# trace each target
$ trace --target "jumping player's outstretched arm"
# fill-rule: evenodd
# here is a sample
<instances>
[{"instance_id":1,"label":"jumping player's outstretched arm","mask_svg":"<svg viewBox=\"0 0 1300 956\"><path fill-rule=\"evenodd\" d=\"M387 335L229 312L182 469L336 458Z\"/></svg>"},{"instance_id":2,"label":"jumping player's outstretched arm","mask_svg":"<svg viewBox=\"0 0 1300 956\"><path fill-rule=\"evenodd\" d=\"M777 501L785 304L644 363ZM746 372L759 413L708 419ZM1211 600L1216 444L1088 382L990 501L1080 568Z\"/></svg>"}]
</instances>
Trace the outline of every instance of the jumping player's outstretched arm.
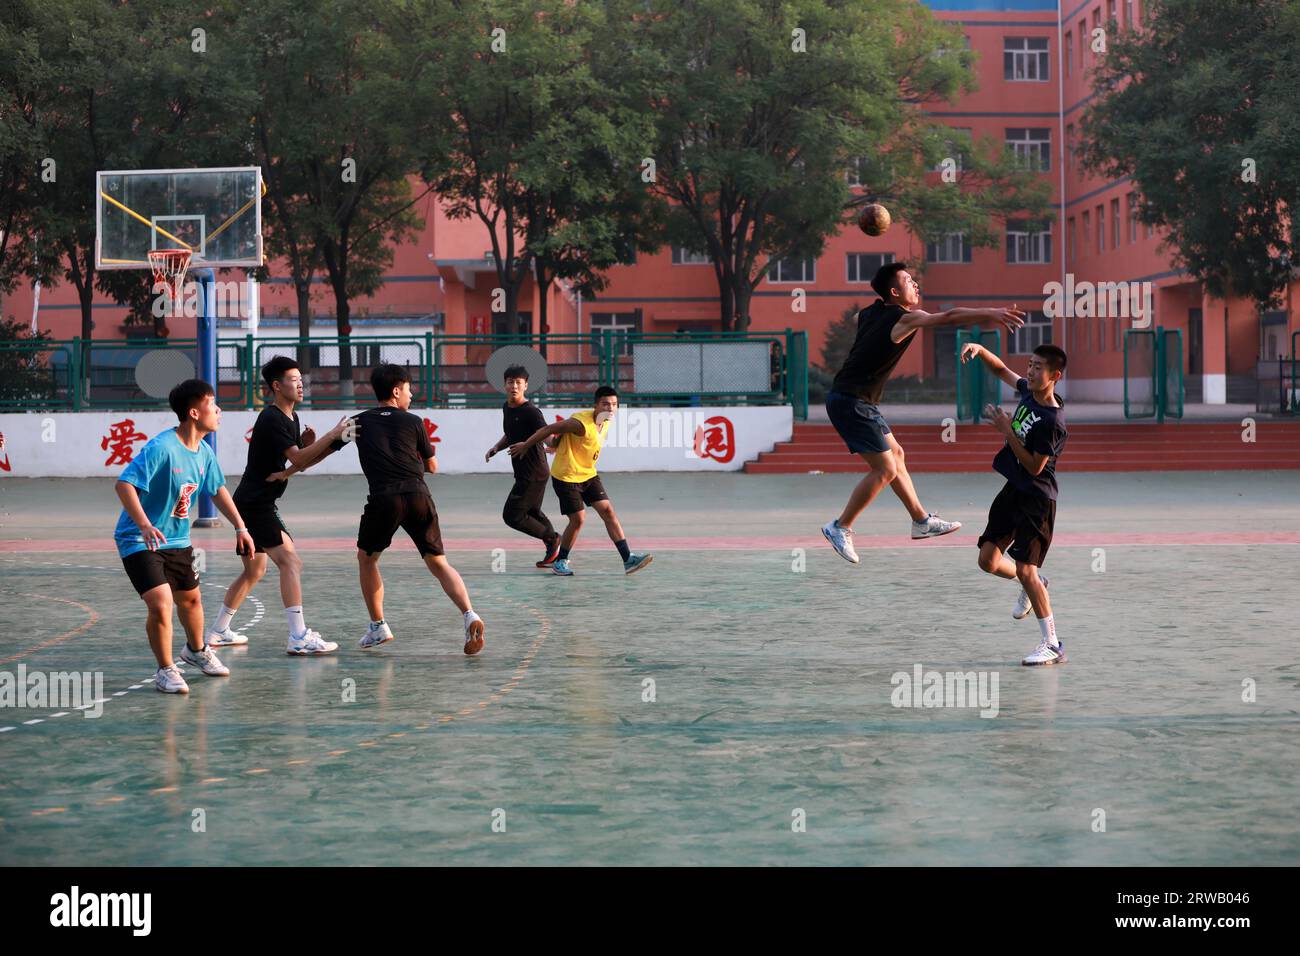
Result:
<instances>
[{"instance_id":1,"label":"jumping player's outstretched arm","mask_svg":"<svg viewBox=\"0 0 1300 956\"><path fill-rule=\"evenodd\" d=\"M524 454L536 444L551 437L566 434L582 435L585 430L583 423L575 418L570 418L563 421L551 424L539 429L525 441L516 443L510 446L509 452L512 457L519 457Z\"/></svg>"},{"instance_id":2,"label":"jumping player's outstretched arm","mask_svg":"<svg viewBox=\"0 0 1300 956\"><path fill-rule=\"evenodd\" d=\"M977 356L995 376L1014 389L1021 377L1007 367L1000 358L978 343L968 343L963 347L960 358L963 364Z\"/></svg>"},{"instance_id":3,"label":"jumping player's outstretched arm","mask_svg":"<svg viewBox=\"0 0 1300 956\"><path fill-rule=\"evenodd\" d=\"M1014 305L1009 309L989 308L970 308L960 307L937 313L928 313L921 310L915 310L905 313L891 329L891 339L898 343L919 329L957 325L969 323L976 324L985 322L996 323L1010 332L1023 326L1026 313Z\"/></svg>"}]
</instances>

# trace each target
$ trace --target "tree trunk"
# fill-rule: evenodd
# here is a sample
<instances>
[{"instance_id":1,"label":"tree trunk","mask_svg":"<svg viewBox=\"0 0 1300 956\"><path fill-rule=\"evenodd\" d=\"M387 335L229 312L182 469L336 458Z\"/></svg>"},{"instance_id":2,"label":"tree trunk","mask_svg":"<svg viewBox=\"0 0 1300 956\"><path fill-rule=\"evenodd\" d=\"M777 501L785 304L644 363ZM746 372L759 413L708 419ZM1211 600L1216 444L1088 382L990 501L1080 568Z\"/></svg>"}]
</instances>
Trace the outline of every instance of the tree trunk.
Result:
<instances>
[{"instance_id":1,"label":"tree trunk","mask_svg":"<svg viewBox=\"0 0 1300 956\"><path fill-rule=\"evenodd\" d=\"M537 331L539 338L539 350L544 358L547 354L546 335L548 330L549 312L548 306L549 290L554 281L553 273L549 272L541 263L536 260L534 262L535 280L539 294L538 320Z\"/></svg>"},{"instance_id":2,"label":"tree trunk","mask_svg":"<svg viewBox=\"0 0 1300 956\"><path fill-rule=\"evenodd\" d=\"M295 280L295 289L298 313L298 331L299 343L297 359L303 380L305 401L310 401L311 389L312 358L310 344L311 306L310 299L310 276L305 282Z\"/></svg>"},{"instance_id":3,"label":"tree trunk","mask_svg":"<svg viewBox=\"0 0 1300 956\"><path fill-rule=\"evenodd\" d=\"M750 324L750 307L753 291L746 280L738 276L733 278L734 286L735 312L733 327L733 331L740 332L748 331Z\"/></svg>"},{"instance_id":4,"label":"tree trunk","mask_svg":"<svg viewBox=\"0 0 1300 956\"><path fill-rule=\"evenodd\" d=\"M335 288L336 298L337 327L339 336L339 395L350 402L355 393L353 379L353 366L351 348L350 305L347 297L340 286Z\"/></svg>"}]
</instances>

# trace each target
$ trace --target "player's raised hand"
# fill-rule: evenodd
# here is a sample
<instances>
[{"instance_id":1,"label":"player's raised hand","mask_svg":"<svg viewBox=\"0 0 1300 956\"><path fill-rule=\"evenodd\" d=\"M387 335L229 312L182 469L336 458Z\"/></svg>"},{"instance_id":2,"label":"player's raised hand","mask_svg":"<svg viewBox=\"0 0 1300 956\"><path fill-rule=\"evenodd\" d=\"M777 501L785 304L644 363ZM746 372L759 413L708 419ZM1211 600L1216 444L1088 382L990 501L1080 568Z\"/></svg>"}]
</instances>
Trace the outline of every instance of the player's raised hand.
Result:
<instances>
[{"instance_id":1,"label":"player's raised hand","mask_svg":"<svg viewBox=\"0 0 1300 956\"><path fill-rule=\"evenodd\" d=\"M148 549L152 551L157 550L166 543L166 537L162 532L151 524L150 524L141 529L143 539Z\"/></svg>"},{"instance_id":2,"label":"player's raised hand","mask_svg":"<svg viewBox=\"0 0 1300 956\"><path fill-rule=\"evenodd\" d=\"M304 447L312 444L316 441L317 436L313 428L309 426L303 429L301 436L301 439Z\"/></svg>"},{"instance_id":3,"label":"player's raised hand","mask_svg":"<svg viewBox=\"0 0 1300 956\"><path fill-rule=\"evenodd\" d=\"M1026 313L1014 304L1008 309L994 310L993 319L1009 332L1014 332L1025 324Z\"/></svg>"},{"instance_id":4,"label":"player's raised hand","mask_svg":"<svg viewBox=\"0 0 1300 956\"><path fill-rule=\"evenodd\" d=\"M960 357L960 359L963 364L976 357L981 353L984 347L977 343L967 343L963 348Z\"/></svg>"}]
</instances>

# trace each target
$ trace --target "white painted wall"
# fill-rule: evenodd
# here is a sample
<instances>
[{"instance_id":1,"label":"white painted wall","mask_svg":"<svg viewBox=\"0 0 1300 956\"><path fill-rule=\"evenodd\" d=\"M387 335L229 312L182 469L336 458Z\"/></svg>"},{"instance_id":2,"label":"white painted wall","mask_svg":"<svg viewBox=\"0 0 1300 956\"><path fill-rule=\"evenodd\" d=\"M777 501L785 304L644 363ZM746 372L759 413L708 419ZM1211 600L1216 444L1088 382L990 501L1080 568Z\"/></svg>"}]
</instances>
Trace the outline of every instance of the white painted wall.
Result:
<instances>
[{"instance_id":1,"label":"white painted wall","mask_svg":"<svg viewBox=\"0 0 1300 956\"><path fill-rule=\"evenodd\" d=\"M624 408L615 417L598 464L602 472L655 471L733 471L792 436L793 418L791 406L766 407ZM112 450L104 444L113 424L130 420L133 433L151 437L177 423L172 412L111 412L0 414L0 431L6 438L6 450L0 453L0 477L116 477L126 465L107 465ZM440 473L510 473L509 455L503 452L485 464L484 452L502 436L502 412L490 409L410 409L432 423ZM247 458L246 440L258 411L224 411L218 438L218 457L227 475L242 474ZM361 474L355 448L347 447L312 467L312 474ZM343 411L300 411L303 424L322 434L339 421ZM724 437L729 422L734 451L724 463L725 452L708 448L709 439ZM579 410L571 407L543 407L548 423ZM145 442L135 441L131 448L136 452ZM697 439L703 455L696 455Z\"/></svg>"}]
</instances>

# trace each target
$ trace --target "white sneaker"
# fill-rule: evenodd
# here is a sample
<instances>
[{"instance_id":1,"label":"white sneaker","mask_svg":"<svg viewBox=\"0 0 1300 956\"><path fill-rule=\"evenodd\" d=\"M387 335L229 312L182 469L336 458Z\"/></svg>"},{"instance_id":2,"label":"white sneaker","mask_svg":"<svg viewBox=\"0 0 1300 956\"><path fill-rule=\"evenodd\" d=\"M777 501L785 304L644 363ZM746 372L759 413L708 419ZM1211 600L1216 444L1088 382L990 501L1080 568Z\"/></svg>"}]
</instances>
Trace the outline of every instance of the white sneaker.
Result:
<instances>
[{"instance_id":1,"label":"white sneaker","mask_svg":"<svg viewBox=\"0 0 1300 956\"><path fill-rule=\"evenodd\" d=\"M381 627L374 629L368 629L366 633L360 640L359 645L362 649L372 648L394 639L394 636L386 622Z\"/></svg>"},{"instance_id":2,"label":"white sneaker","mask_svg":"<svg viewBox=\"0 0 1300 956\"><path fill-rule=\"evenodd\" d=\"M834 519L823 526L821 530L824 536L840 556L851 563L858 564L860 560L853 546L852 538L853 531L840 525L838 519Z\"/></svg>"},{"instance_id":3,"label":"white sneaker","mask_svg":"<svg viewBox=\"0 0 1300 956\"><path fill-rule=\"evenodd\" d=\"M229 627L224 631L209 630L206 639L209 646L215 647L245 645L248 643L248 638L243 634Z\"/></svg>"},{"instance_id":4,"label":"white sneaker","mask_svg":"<svg viewBox=\"0 0 1300 956\"><path fill-rule=\"evenodd\" d=\"M1043 639L1031 654L1022 660L1024 666L1051 665L1065 663L1067 659L1063 649L1063 644L1052 645Z\"/></svg>"},{"instance_id":5,"label":"white sneaker","mask_svg":"<svg viewBox=\"0 0 1300 956\"><path fill-rule=\"evenodd\" d=\"M339 645L335 642L325 641L319 633L309 628L303 635L289 638L287 648L287 654L293 656L322 655L332 653L337 650Z\"/></svg>"},{"instance_id":6,"label":"white sneaker","mask_svg":"<svg viewBox=\"0 0 1300 956\"><path fill-rule=\"evenodd\" d=\"M179 657L186 663L200 668L205 675L212 676L228 676L231 672L217 657L209 646L199 651L194 651L185 643Z\"/></svg>"},{"instance_id":7,"label":"white sneaker","mask_svg":"<svg viewBox=\"0 0 1300 956\"><path fill-rule=\"evenodd\" d=\"M485 627L478 615L471 612L466 615L465 628L465 641L463 649L465 654L471 656L478 654L483 648Z\"/></svg>"},{"instance_id":8,"label":"white sneaker","mask_svg":"<svg viewBox=\"0 0 1300 956\"><path fill-rule=\"evenodd\" d=\"M1013 619L1020 620L1028 616L1032 610L1032 602L1023 586L1013 610ZM1045 590L1049 588L1049 578L1045 575L1039 575Z\"/></svg>"},{"instance_id":9,"label":"white sneaker","mask_svg":"<svg viewBox=\"0 0 1300 956\"><path fill-rule=\"evenodd\" d=\"M189 693L189 687L174 664L157 670L154 676L155 686L158 691L166 693L178 693L185 694Z\"/></svg>"},{"instance_id":10,"label":"white sneaker","mask_svg":"<svg viewBox=\"0 0 1300 956\"><path fill-rule=\"evenodd\" d=\"M962 527L961 522L949 522L939 518L936 514L930 513L923 521L911 521L911 538L919 539L942 536L954 532Z\"/></svg>"}]
</instances>

